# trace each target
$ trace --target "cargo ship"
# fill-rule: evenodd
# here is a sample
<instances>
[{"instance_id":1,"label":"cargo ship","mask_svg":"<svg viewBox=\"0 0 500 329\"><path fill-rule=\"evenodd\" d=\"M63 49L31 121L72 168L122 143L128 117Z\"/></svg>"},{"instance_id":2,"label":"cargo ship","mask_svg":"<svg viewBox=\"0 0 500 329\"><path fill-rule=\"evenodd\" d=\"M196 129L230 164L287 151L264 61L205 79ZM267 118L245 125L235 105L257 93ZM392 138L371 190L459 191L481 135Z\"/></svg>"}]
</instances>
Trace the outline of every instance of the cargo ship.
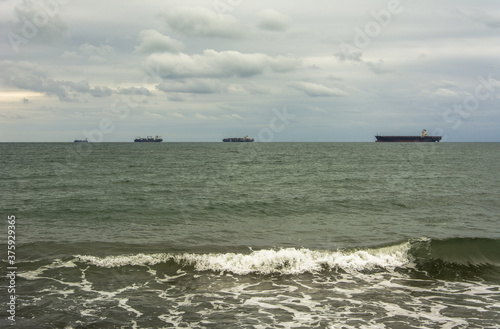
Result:
<instances>
[{"instance_id":1,"label":"cargo ship","mask_svg":"<svg viewBox=\"0 0 500 329\"><path fill-rule=\"evenodd\" d=\"M421 134L420 136L382 136L376 135L376 142L439 142L442 138L442 136L430 136L428 135L426 130L424 129Z\"/></svg>"},{"instance_id":2,"label":"cargo ship","mask_svg":"<svg viewBox=\"0 0 500 329\"><path fill-rule=\"evenodd\" d=\"M247 136L246 136L242 138L238 137L232 138L225 138L224 137L223 142L254 142L254 139Z\"/></svg>"},{"instance_id":3,"label":"cargo ship","mask_svg":"<svg viewBox=\"0 0 500 329\"><path fill-rule=\"evenodd\" d=\"M136 137L138 138L134 139L134 142L162 142L163 140L161 136L155 136L154 138L151 136L147 136L146 138Z\"/></svg>"},{"instance_id":4,"label":"cargo ship","mask_svg":"<svg viewBox=\"0 0 500 329\"><path fill-rule=\"evenodd\" d=\"M88 143L88 141L86 137L84 140L74 140L75 143Z\"/></svg>"}]
</instances>

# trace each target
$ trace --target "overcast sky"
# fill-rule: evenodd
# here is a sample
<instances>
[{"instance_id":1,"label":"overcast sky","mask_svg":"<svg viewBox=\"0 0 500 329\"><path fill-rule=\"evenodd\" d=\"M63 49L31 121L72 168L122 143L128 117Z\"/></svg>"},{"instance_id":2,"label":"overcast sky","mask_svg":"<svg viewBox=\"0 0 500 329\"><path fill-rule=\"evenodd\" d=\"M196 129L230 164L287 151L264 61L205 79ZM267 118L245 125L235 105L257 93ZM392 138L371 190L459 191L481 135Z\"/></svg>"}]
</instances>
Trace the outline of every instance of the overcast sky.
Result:
<instances>
[{"instance_id":1,"label":"overcast sky","mask_svg":"<svg viewBox=\"0 0 500 329\"><path fill-rule=\"evenodd\" d=\"M87 137L90 141L129 142L137 136L160 135L167 141L219 141L223 138L249 135L259 141L375 141L374 135L418 135L424 127L431 134L444 136L446 141L500 141L500 1L432 0L344 1L321 0L299 1L272 0L140 1L114 0L103 1L51 0L29 1L0 0L0 142L69 142Z\"/></svg>"}]
</instances>

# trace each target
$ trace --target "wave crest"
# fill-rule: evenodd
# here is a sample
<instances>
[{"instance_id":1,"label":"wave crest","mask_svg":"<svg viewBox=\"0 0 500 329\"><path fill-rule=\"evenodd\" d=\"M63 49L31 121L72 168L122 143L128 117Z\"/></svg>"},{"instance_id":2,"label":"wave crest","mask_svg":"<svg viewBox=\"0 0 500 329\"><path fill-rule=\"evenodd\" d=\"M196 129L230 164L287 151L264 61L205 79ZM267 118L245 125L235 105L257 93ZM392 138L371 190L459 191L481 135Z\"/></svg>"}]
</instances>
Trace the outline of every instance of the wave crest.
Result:
<instances>
[{"instance_id":1,"label":"wave crest","mask_svg":"<svg viewBox=\"0 0 500 329\"><path fill-rule=\"evenodd\" d=\"M500 240L496 239L480 238L451 238L447 239L421 239L412 243L409 254L417 270L426 272L431 277L449 280L455 280L481 278L491 279L496 281L500 279Z\"/></svg>"},{"instance_id":2,"label":"wave crest","mask_svg":"<svg viewBox=\"0 0 500 329\"><path fill-rule=\"evenodd\" d=\"M181 267L192 267L197 271L229 272L240 275L245 275L250 273L265 274L290 274L313 273L325 270L366 271L381 269L389 270L406 265L408 261L407 253L410 247L409 243L401 244L387 247L347 251L315 251L307 249L286 248L277 250L269 249L254 251L248 254L236 253L220 253L198 254L191 253L173 254L166 253L125 255L100 257L81 255L75 256L77 261L84 262L95 266L108 268L126 266L148 266L170 262L174 262Z\"/></svg>"}]
</instances>

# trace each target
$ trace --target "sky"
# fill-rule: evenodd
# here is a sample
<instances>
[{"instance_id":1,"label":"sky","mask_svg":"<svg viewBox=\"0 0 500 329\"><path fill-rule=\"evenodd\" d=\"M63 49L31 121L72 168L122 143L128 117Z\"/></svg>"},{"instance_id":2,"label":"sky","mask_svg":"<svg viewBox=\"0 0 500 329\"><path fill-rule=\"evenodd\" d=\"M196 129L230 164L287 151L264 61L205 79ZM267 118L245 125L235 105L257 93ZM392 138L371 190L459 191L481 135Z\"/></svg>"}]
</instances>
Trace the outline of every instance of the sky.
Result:
<instances>
[{"instance_id":1,"label":"sky","mask_svg":"<svg viewBox=\"0 0 500 329\"><path fill-rule=\"evenodd\" d=\"M418 135L424 129L448 142L500 142L500 2L492 0L409 0L359 1L316 0L302 1L268 0L171 0L167 1L93 0L0 0L0 142L66 142L86 138L93 142L132 142L134 138L159 135L170 142L217 142L226 137L251 136L259 142L373 142L376 135Z\"/></svg>"}]
</instances>

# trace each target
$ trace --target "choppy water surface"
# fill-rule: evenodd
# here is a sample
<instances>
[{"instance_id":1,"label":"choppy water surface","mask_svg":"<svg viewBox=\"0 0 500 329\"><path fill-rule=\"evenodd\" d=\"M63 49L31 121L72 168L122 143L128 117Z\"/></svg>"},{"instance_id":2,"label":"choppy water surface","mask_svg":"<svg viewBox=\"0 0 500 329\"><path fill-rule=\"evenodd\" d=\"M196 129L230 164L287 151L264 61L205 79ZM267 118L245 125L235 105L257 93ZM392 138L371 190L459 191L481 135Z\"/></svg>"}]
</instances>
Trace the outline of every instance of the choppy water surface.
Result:
<instances>
[{"instance_id":1,"label":"choppy water surface","mask_svg":"<svg viewBox=\"0 0 500 329\"><path fill-rule=\"evenodd\" d=\"M497 328L500 321L500 144L298 143L159 143L39 144L0 144L1 216L16 215L18 306L15 325L21 328L84 328L93 327L156 328L161 327L228 328ZM7 265L5 260L1 270L4 277ZM11 325L5 316L0 324Z\"/></svg>"}]
</instances>

